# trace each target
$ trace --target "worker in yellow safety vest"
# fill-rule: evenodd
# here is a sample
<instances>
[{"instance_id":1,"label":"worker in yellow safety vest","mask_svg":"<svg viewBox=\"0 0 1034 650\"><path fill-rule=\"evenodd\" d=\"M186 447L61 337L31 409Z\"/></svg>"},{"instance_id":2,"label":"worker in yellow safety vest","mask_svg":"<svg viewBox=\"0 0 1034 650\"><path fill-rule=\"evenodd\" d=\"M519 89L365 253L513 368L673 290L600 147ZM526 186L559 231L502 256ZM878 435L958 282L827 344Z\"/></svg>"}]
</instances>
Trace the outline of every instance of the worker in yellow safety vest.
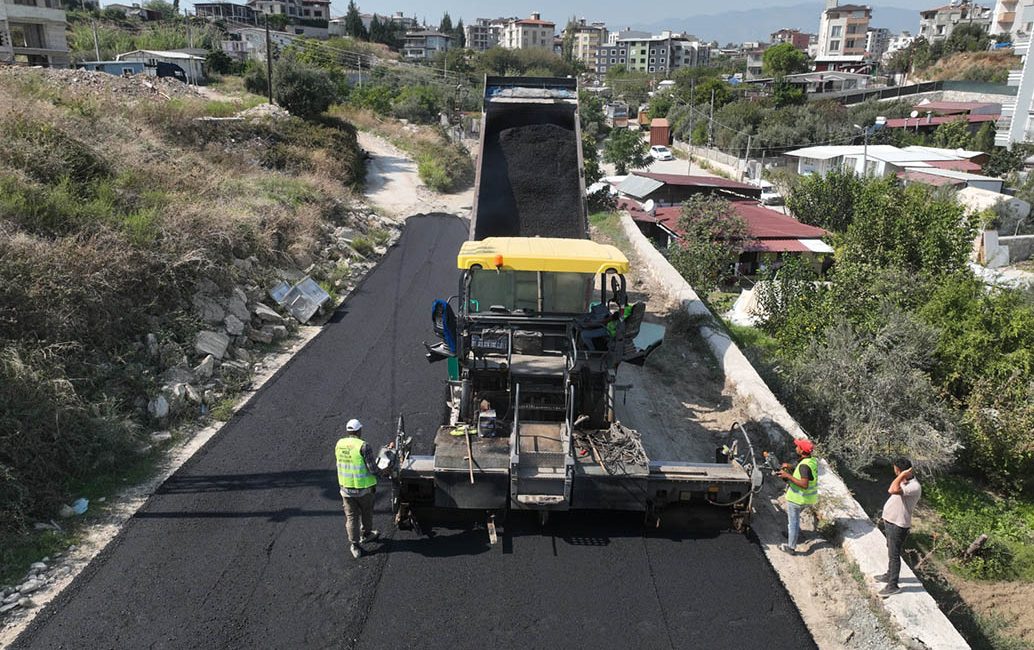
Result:
<instances>
[{"instance_id":1,"label":"worker in yellow safety vest","mask_svg":"<svg viewBox=\"0 0 1034 650\"><path fill-rule=\"evenodd\" d=\"M796 546L800 532L800 514L805 507L816 504L818 500L818 464L816 459L812 457L815 445L808 439L795 439L795 446L800 459L793 471L792 475L788 472L789 464L784 464L778 476L788 482L786 494L788 525L787 543L780 544L780 549L791 555L796 554Z\"/></svg>"},{"instance_id":2,"label":"worker in yellow safety vest","mask_svg":"<svg viewBox=\"0 0 1034 650\"><path fill-rule=\"evenodd\" d=\"M362 424L358 419L350 419L346 425L346 435L337 441L335 455L339 485L346 517L346 529L350 544L350 552L356 560L363 555L364 551L361 545L376 540L379 536L379 532L373 529L373 508L377 481L376 470L376 459L369 444L362 440Z\"/></svg>"}]
</instances>

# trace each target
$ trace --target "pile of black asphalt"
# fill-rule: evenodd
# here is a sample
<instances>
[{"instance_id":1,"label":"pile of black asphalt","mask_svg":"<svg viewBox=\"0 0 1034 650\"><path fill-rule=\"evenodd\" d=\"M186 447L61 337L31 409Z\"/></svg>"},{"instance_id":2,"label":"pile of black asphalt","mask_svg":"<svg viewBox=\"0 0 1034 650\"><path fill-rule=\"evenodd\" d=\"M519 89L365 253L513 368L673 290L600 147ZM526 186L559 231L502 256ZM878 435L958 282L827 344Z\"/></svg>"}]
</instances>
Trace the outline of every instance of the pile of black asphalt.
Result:
<instances>
[{"instance_id":1,"label":"pile of black asphalt","mask_svg":"<svg viewBox=\"0 0 1034 650\"><path fill-rule=\"evenodd\" d=\"M392 529L388 485L378 492L376 523L387 538L358 562L349 556L331 449L349 417L363 420L367 439L377 444L390 438L400 412L425 454L442 415L446 367L425 362L421 340L431 340L431 300L456 292L455 255L468 230L460 219L442 214L410 218L403 237L342 307L322 333L280 370L222 430L159 489L107 547L13 644L19 648L74 648L529 647L810 648L815 644L757 544L748 536L712 531L690 524L645 530L640 516L600 513L556 515L541 528L535 519L512 516L498 544L491 546L477 517L441 522L428 537Z\"/></svg>"},{"instance_id":2,"label":"pile of black asphalt","mask_svg":"<svg viewBox=\"0 0 1034 650\"><path fill-rule=\"evenodd\" d=\"M477 240L489 236L530 236L580 238L585 237L585 229L578 169L576 136L573 128L548 123L515 126L486 134L484 157L477 207Z\"/></svg>"}]
</instances>

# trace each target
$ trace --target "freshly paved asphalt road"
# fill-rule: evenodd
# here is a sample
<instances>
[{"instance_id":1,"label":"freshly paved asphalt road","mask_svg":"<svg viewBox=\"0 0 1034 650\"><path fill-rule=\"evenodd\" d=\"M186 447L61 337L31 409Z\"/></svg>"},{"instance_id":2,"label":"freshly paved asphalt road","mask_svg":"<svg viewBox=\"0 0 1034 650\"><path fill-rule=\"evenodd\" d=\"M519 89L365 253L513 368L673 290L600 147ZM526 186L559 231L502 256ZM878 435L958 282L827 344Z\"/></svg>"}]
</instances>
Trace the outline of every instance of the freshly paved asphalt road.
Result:
<instances>
[{"instance_id":1,"label":"freshly paved asphalt road","mask_svg":"<svg viewBox=\"0 0 1034 650\"><path fill-rule=\"evenodd\" d=\"M425 448L442 413L444 365L427 365L419 342L430 339L430 301L456 292L455 255L467 226L452 216L411 218L404 236L328 325L203 449L162 486L110 545L15 643L16 647L46 648L407 647L610 647L809 648L815 645L758 546L742 535L643 530L639 517L596 513L556 516L541 531L534 521L514 517L498 546L488 546L486 532L460 522L436 528L431 539L392 530L387 488L378 495L377 526L390 537L379 551L357 562L348 555L331 448L348 418L360 417L372 442L388 439L399 411Z\"/></svg>"}]
</instances>

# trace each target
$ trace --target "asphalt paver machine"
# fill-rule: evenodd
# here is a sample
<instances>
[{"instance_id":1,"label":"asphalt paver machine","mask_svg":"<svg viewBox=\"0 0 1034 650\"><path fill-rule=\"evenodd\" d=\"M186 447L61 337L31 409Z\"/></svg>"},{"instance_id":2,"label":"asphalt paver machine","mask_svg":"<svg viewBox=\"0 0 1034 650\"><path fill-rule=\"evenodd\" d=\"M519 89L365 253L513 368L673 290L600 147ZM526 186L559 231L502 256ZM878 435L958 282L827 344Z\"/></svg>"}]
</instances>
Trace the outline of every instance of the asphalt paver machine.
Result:
<instances>
[{"instance_id":1,"label":"asphalt paver machine","mask_svg":"<svg viewBox=\"0 0 1034 650\"><path fill-rule=\"evenodd\" d=\"M577 509L636 511L654 515L673 504L719 505L728 509L733 527L744 530L749 522L752 496L761 485L752 453L717 455L712 463L650 460L644 450L639 432L623 427L615 416L615 377L620 363L642 364L663 339L662 326L643 322L645 304L629 302L625 277L630 264L618 248L588 240L576 82L569 79L509 78L487 77L471 237L457 253L458 293L434 302L431 320L439 341L426 346L428 359L448 365L448 415L435 434L433 455L412 455L401 417L392 463L395 517L403 525L412 521L411 513L426 507L488 512L490 536L494 537L493 515L515 510L534 510L544 518L551 512ZM557 201L545 202L533 191L538 180Z\"/></svg>"}]
</instances>

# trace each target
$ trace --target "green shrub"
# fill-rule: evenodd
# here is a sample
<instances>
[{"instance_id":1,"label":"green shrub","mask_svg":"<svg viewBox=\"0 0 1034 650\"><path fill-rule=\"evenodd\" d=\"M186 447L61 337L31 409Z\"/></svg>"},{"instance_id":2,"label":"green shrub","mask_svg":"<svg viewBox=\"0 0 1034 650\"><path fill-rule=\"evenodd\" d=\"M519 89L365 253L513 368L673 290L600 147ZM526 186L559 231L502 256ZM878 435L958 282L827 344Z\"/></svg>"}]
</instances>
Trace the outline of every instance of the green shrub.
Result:
<instances>
[{"instance_id":1,"label":"green shrub","mask_svg":"<svg viewBox=\"0 0 1034 650\"><path fill-rule=\"evenodd\" d=\"M51 182L55 179L66 178L77 184L87 184L111 176L111 166L90 145L67 133L61 127L27 116L11 118L0 133L0 162L25 173L30 177L41 182Z\"/></svg>"},{"instance_id":2,"label":"green shrub","mask_svg":"<svg viewBox=\"0 0 1034 650\"><path fill-rule=\"evenodd\" d=\"M273 70L273 94L277 103L293 114L304 119L311 119L323 113L333 103L337 100L337 88L329 74L321 69L305 65L286 52L276 63Z\"/></svg>"},{"instance_id":3,"label":"green shrub","mask_svg":"<svg viewBox=\"0 0 1034 650\"><path fill-rule=\"evenodd\" d=\"M444 104L440 91L434 86L408 86L395 98L392 104L392 114L396 117L418 123L433 123L437 121L438 114L443 110Z\"/></svg>"},{"instance_id":4,"label":"green shrub","mask_svg":"<svg viewBox=\"0 0 1034 650\"><path fill-rule=\"evenodd\" d=\"M416 156L419 176L426 185L433 190L441 192L454 192L469 186L473 182L474 176L473 162L467 150L461 145L450 142L443 137L439 143L422 145Z\"/></svg>"}]
</instances>

